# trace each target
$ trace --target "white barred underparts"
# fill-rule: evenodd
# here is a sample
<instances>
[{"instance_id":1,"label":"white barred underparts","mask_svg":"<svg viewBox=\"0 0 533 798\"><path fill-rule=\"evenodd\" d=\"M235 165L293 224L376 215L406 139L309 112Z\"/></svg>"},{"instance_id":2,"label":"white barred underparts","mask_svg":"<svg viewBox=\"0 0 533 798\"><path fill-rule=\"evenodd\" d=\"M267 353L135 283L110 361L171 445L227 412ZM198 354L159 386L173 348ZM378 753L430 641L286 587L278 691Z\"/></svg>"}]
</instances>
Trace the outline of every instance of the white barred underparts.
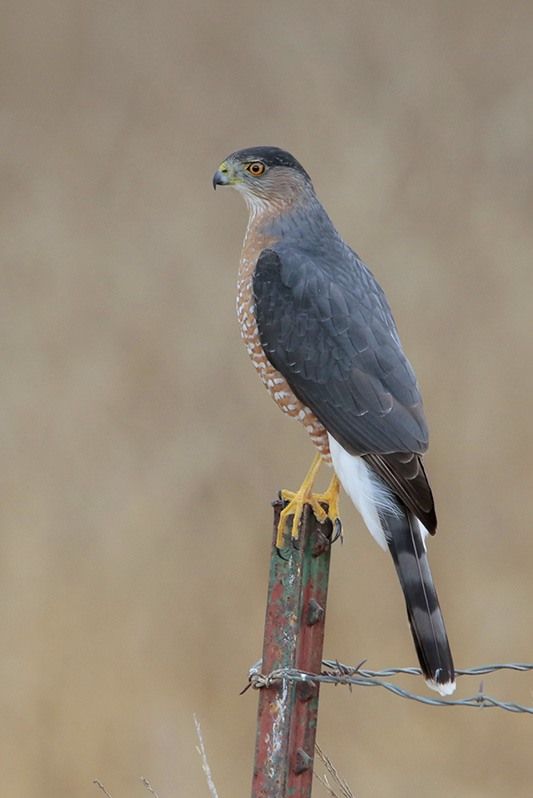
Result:
<instances>
[{"instance_id":1,"label":"white barred underparts","mask_svg":"<svg viewBox=\"0 0 533 798\"><path fill-rule=\"evenodd\" d=\"M249 356L263 383L274 400L283 412L302 423L325 463L331 464L331 459L327 431L310 409L298 399L281 373L274 368L265 355L260 339L255 314L252 285L254 269L261 252L273 244L272 240L262 234L254 218L251 217L243 244L238 275L236 308L242 338Z\"/></svg>"}]
</instances>

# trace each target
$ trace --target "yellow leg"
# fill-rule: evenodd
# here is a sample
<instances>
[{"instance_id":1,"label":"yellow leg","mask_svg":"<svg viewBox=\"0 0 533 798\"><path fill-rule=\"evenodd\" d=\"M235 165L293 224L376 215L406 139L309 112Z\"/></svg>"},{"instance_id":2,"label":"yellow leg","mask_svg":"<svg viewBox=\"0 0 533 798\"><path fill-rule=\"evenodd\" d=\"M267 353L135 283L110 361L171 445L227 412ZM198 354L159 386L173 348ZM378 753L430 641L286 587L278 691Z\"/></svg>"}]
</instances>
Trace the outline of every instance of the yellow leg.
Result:
<instances>
[{"instance_id":1,"label":"yellow leg","mask_svg":"<svg viewBox=\"0 0 533 798\"><path fill-rule=\"evenodd\" d=\"M316 518L320 522L324 522L327 517L331 518L335 531L339 526L338 511L340 486L337 477L333 477L325 493L319 494L313 494L312 489L321 461L321 456L317 453L307 474L297 492L281 490L281 498L288 503L281 512L277 531L276 546L282 549L285 528L288 517L293 516L291 527L291 536L295 541L298 537L300 524L305 504L310 505ZM329 513L326 513L321 505L321 501L329 504Z\"/></svg>"}]
</instances>

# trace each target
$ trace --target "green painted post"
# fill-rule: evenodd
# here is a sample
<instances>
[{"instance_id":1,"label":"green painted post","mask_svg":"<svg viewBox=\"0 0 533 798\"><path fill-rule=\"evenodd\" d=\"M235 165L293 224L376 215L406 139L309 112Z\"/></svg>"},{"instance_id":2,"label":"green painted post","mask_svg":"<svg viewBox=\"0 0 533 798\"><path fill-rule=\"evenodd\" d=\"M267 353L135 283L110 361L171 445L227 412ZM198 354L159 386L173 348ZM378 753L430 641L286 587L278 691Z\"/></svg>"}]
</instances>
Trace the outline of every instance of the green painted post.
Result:
<instances>
[{"instance_id":1,"label":"green painted post","mask_svg":"<svg viewBox=\"0 0 533 798\"><path fill-rule=\"evenodd\" d=\"M306 672L320 674L322 661L332 530L331 522L318 523L309 506L305 506L299 540L278 552L275 546L277 526L283 503L277 500L274 504L274 530L271 556L262 663L262 673L266 675L280 668L295 668ZM319 684L310 682L281 681L260 689L252 798L311 798L314 752L318 712ZM286 541L290 540L290 531L286 529Z\"/></svg>"}]
</instances>

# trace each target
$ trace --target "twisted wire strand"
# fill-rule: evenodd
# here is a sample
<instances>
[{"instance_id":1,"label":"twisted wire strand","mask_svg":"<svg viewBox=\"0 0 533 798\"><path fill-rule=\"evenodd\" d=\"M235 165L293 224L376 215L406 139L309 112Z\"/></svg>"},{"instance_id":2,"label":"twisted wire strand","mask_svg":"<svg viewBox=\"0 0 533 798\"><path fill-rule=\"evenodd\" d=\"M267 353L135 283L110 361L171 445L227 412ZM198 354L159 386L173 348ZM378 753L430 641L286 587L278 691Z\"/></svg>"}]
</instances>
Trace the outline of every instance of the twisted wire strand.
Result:
<instances>
[{"instance_id":1,"label":"twisted wire strand","mask_svg":"<svg viewBox=\"0 0 533 798\"><path fill-rule=\"evenodd\" d=\"M370 687L380 687L400 697L431 706L458 706L480 708L496 708L515 713L529 714L533 715L533 707L523 705L513 702L502 701L485 694L481 683L477 694L463 699L446 699L419 695L383 679L400 674L421 676L420 668L390 668L379 670L363 669L364 661L355 666L346 665L335 660L323 660L322 664L324 669L319 675L289 668L282 668L265 675L261 673L261 661L257 662L249 671L249 686L258 689L269 687L284 681L292 682L325 683L339 685ZM478 676L505 670L524 672L533 671L533 663L497 663L456 670L457 676Z\"/></svg>"}]
</instances>

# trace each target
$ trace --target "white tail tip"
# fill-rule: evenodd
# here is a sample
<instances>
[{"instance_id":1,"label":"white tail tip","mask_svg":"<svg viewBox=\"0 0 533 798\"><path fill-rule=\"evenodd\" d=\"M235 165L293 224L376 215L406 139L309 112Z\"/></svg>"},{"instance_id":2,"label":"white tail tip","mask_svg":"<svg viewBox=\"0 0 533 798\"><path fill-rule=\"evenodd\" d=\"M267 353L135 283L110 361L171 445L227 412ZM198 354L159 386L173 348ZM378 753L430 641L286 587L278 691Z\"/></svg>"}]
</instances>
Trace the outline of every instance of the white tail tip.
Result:
<instances>
[{"instance_id":1,"label":"white tail tip","mask_svg":"<svg viewBox=\"0 0 533 798\"><path fill-rule=\"evenodd\" d=\"M437 692L442 696L447 696L453 694L456 688L456 681L451 681L443 683L438 683L433 680L426 680L426 683L429 688Z\"/></svg>"}]
</instances>

